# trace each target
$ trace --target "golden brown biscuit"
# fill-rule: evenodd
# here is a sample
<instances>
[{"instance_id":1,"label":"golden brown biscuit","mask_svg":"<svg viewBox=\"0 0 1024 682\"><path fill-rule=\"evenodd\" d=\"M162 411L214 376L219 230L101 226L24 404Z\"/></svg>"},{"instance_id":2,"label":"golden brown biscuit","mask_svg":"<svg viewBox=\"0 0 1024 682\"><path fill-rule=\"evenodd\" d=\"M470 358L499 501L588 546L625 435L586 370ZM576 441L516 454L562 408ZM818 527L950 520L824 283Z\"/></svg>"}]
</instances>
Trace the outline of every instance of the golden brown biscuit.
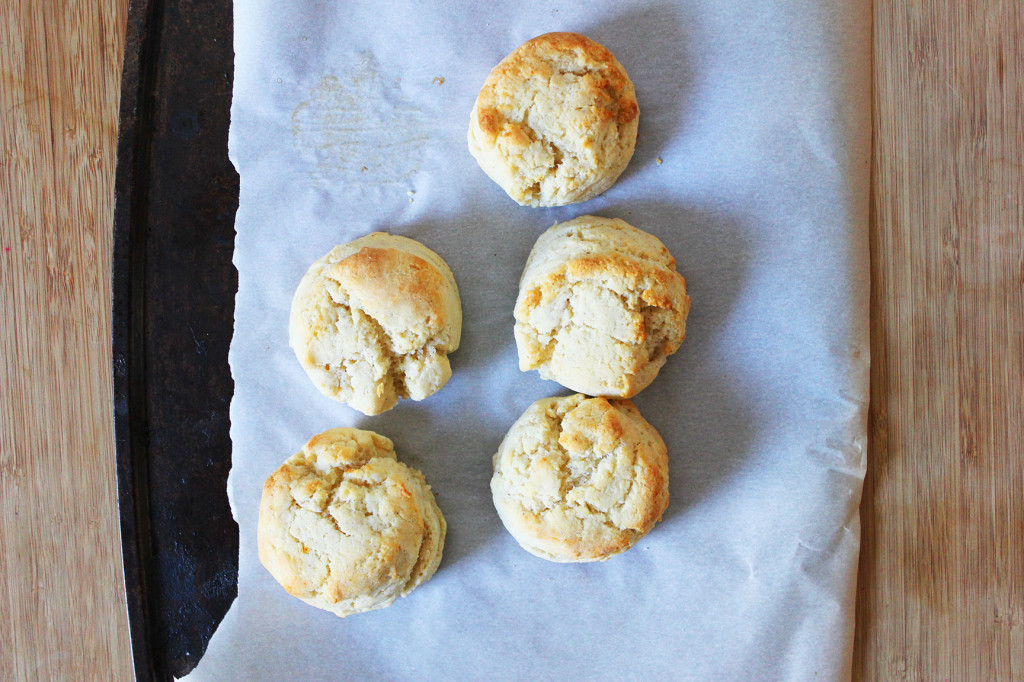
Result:
<instances>
[{"instance_id":1,"label":"golden brown biscuit","mask_svg":"<svg viewBox=\"0 0 1024 682\"><path fill-rule=\"evenodd\" d=\"M458 288L449 267L437 254L413 239L377 232L335 248L312 265L300 283L293 298L289 329L290 343L301 365L321 392L370 416L392 408L401 397L421 400L439 390L452 375L447 354L459 347L462 317Z\"/></svg>"},{"instance_id":2,"label":"golden brown biscuit","mask_svg":"<svg viewBox=\"0 0 1024 682\"><path fill-rule=\"evenodd\" d=\"M440 562L446 530L446 523L422 474L397 461L392 442L377 433L351 428L336 428L312 437L302 450L283 463L264 483L258 527L258 551L261 562L288 592L308 603L342 617L388 606L399 596L405 596L432 576Z\"/></svg>"},{"instance_id":3,"label":"golden brown biscuit","mask_svg":"<svg viewBox=\"0 0 1024 682\"><path fill-rule=\"evenodd\" d=\"M668 503L668 463L666 446L657 431L645 421L631 401L591 398L578 394L568 397L541 399L530 406L508 432L493 460L494 472L491 482L493 501L504 526L524 549L541 558L559 562L601 561L630 548L659 521Z\"/></svg>"},{"instance_id":4,"label":"golden brown biscuit","mask_svg":"<svg viewBox=\"0 0 1024 682\"><path fill-rule=\"evenodd\" d=\"M515 333L521 370L538 369L542 378L555 380L569 389L591 395L632 397L652 382L668 356L676 352L685 336L685 324L690 305L685 280L675 269L675 261L664 245L655 237L617 219L583 216L554 226L541 235L530 254L523 273L515 311Z\"/></svg>"},{"instance_id":5,"label":"golden brown biscuit","mask_svg":"<svg viewBox=\"0 0 1024 682\"><path fill-rule=\"evenodd\" d=\"M519 204L529 206L558 206L589 200L611 187L629 162L635 148L639 111L634 88L624 68L606 48L585 36L574 33L546 33L523 44L498 64L488 76L473 107L468 135L469 150L483 170Z\"/></svg>"}]
</instances>

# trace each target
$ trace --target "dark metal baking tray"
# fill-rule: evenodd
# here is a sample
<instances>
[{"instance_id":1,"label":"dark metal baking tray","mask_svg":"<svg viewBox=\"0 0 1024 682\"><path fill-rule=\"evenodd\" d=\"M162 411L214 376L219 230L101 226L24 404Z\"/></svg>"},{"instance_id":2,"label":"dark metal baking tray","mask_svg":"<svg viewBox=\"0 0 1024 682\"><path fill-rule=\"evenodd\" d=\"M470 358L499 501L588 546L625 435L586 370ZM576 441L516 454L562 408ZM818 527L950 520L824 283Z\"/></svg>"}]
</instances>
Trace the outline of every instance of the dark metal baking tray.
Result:
<instances>
[{"instance_id":1,"label":"dark metal baking tray","mask_svg":"<svg viewBox=\"0 0 1024 682\"><path fill-rule=\"evenodd\" d=\"M233 69L231 0L133 0L129 10L121 95L113 236L113 368L117 474L123 560L134 664L137 678L164 680L187 673L195 666L237 592L238 530L227 505L226 478L230 467L229 406L233 388L227 357L232 331L237 274L231 262L239 181L226 153Z\"/></svg>"}]
</instances>

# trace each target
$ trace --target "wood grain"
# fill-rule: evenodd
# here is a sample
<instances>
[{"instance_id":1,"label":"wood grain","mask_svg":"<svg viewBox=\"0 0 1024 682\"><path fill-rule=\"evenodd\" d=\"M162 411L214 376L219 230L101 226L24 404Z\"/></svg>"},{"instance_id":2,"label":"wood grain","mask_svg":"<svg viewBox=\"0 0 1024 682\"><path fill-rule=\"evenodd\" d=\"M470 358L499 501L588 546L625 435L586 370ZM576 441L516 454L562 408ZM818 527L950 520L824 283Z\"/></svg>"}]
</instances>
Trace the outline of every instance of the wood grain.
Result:
<instances>
[{"instance_id":1,"label":"wood grain","mask_svg":"<svg viewBox=\"0 0 1024 682\"><path fill-rule=\"evenodd\" d=\"M39 2L0 0L0 316L0 597L0 680L129 679L131 670L116 514L111 399L110 330L110 253L118 94L127 0Z\"/></svg>"},{"instance_id":2,"label":"wood grain","mask_svg":"<svg viewBox=\"0 0 1024 682\"><path fill-rule=\"evenodd\" d=\"M855 678L867 680L1024 680L1024 179L1024 8L1020 0L928 2L876 1L874 13L874 140L872 222L872 380L869 469L862 505L863 534L855 650Z\"/></svg>"},{"instance_id":3,"label":"wood grain","mask_svg":"<svg viewBox=\"0 0 1024 682\"><path fill-rule=\"evenodd\" d=\"M855 678L865 680L1024 680L1024 195L1024 10L1019 0L955 0L945 3L877 1L875 5L874 140L872 216L872 394L870 463L862 506L863 538L854 659ZM115 507L110 398L110 245L117 100L127 0L0 1L0 341L0 679L124 679L131 676Z\"/></svg>"}]
</instances>

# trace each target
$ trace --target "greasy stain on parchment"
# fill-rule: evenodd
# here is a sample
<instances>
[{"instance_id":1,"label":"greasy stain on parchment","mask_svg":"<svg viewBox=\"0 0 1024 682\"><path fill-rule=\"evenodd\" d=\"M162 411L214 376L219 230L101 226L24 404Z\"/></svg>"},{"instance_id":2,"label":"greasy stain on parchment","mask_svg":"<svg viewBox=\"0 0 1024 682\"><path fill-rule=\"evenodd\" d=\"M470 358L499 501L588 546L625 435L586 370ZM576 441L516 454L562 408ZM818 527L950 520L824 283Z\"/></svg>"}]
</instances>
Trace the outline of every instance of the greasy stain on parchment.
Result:
<instances>
[{"instance_id":1,"label":"greasy stain on parchment","mask_svg":"<svg viewBox=\"0 0 1024 682\"><path fill-rule=\"evenodd\" d=\"M419 170L424 145L429 138L427 115L402 95L399 80L385 77L371 51L363 51L358 64L345 76L325 75L310 92L309 99L298 105L291 115L294 146L309 164L311 178L317 185L328 186L342 183L366 186L393 184L407 180Z\"/></svg>"}]
</instances>

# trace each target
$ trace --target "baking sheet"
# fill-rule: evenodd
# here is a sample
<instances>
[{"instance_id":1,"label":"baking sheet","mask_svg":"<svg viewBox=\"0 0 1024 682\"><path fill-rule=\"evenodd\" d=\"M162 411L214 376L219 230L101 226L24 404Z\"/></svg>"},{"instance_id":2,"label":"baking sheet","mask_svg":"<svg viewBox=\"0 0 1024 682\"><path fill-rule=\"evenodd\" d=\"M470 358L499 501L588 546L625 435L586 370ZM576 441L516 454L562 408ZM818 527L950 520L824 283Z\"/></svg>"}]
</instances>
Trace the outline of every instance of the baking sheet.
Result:
<instances>
[{"instance_id":1,"label":"baking sheet","mask_svg":"<svg viewBox=\"0 0 1024 682\"><path fill-rule=\"evenodd\" d=\"M231 408L233 461L228 493L240 528L239 595L191 679L816 679L849 678L859 526L857 512L864 472L868 358L867 190L870 128L869 3L842 0L560 3L544 2L344 3L238 0L235 5L235 86L228 151L241 176L235 257L240 279L230 360L236 389ZM490 501L491 458L506 430L533 400L568 391L517 368L512 313L520 272L535 238L553 223L584 214L620 217L658 236L671 250L694 298L685 343L635 403L669 444L671 502L662 522L635 548L602 564L560 565L530 556L504 531ZM390 608L341 620L289 597L257 562L255 536L262 481L312 435L333 426L370 428L394 439L400 459L424 472L450 525L443 560L436 577ZM367 418L318 394L286 345L290 296L308 265L335 245L380 229L418 239L445 258L457 276L464 308L463 346L452 356L453 379L434 397ZM481 172L465 148L469 109L489 69L524 40L555 29L583 32L611 49L636 83L641 112L638 151L615 187L588 203L555 209L519 208Z\"/></svg>"}]
</instances>

